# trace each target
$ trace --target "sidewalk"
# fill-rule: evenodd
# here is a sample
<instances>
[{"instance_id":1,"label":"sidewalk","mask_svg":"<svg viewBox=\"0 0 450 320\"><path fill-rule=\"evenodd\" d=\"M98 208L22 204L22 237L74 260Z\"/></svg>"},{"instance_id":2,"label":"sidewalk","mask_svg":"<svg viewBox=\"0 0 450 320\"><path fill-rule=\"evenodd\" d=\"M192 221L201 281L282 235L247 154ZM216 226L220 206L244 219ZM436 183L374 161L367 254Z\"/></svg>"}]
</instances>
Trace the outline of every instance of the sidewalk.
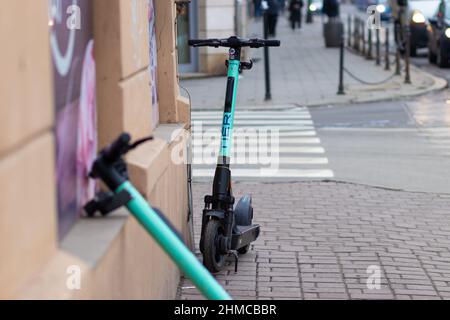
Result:
<instances>
[{"instance_id":1,"label":"sidewalk","mask_svg":"<svg viewBox=\"0 0 450 320\"><path fill-rule=\"evenodd\" d=\"M261 225L261 235L247 255L241 256L238 273L234 273L234 265L232 261L217 278L235 299L450 299L450 228L449 219L450 195L445 195L396 191L354 184L331 182L298 182L294 183L234 183L234 192L238 199L244 192L253 195L255 222ZM203 195L210 192L210 183L198 184L194 185L195 238L198 245ZM180 286L180 299L203 299L190 281L183 279ZM379 270L380 288L368 289L367 282L369 277L378 275L373 270Z\"/></svg>"},{"instance_id":2,"label":"sidewalk","mask_svg":"<svg viewBox=\"0 0 450 320\"><path fill-rule=\"evenodd\" d=\"M287 104L294 104L302 106L313 106L320 105L388 100L417 95L444 88L446 84L445 80L433 76L415 67L411 68L412 85L405 85L403 76L398 76L383 85L362 85L345 74L345 86L346 96L337 96L338 82L339 48L325 48L320 17L316 17L313 24L304 23L302 29L293 31L288 27L288 20L284 17L280 17L277 37L282 43L281 48L270 48L271 63L272 95L274 99L266 104L265 100L263 49L251 49L249 56L257 61L252 70L244 72L240 84L237 103L240 109L265 107L282 108ZM223 108L226 82L224 77L182 80L181 84L191 93L193 110L216 109ZM394 64L391 71L384 71L384 66L375 66L375 61L370 61L345 49L345 65L351 72L369 82L376 82L388 78L394 71ZM253 21L250 27L251 32L247 37L262 37L262 21Z\"/></svg>"}]
</instances>

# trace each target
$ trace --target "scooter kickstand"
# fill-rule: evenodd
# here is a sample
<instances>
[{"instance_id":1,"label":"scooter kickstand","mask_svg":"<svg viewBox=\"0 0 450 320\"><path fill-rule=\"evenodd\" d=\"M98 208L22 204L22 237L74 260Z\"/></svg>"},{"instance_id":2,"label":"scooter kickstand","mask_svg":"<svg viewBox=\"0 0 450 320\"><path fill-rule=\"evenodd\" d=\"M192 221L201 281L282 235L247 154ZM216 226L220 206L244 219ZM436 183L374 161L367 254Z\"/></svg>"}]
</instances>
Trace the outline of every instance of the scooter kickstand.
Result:
<instances>
[{"instance_id":1,"label":"scooter kickstand","mask_svg":"<svg viewBox=\"0 0 450 320\"><path fill-rule=\"evenodd\" d=\"M238 271L238 268L239 256L237 252L238 251L229 251L228 255L232 255L235 259L235 273L239 272Z\"/></svg>"}]
</instances>

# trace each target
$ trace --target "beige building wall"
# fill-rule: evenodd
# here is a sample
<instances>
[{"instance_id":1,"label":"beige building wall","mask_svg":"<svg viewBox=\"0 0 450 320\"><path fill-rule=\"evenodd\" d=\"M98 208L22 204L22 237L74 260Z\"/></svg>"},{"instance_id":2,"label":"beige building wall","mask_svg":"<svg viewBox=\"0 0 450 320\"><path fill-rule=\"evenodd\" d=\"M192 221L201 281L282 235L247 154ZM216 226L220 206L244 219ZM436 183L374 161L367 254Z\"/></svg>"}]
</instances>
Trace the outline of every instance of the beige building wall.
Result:
<instances>
[{"instance_id":1,"label":"beige building wall","mask_svg":"<svg viewBox=\"0 0 450 320\"><path fill-rule=\"evenodd\" d=\"M234 35L245 37L247 33L247 8L245 0L199 0L198 9L198 26L199 33L198 38L227 38ZM199 58L200 72L213 75L217 75L226 74L225 61L228 56L228 50L225 48L214 48L206 47L199 50Z\"/></svg>"},{"instance_id":2,"label":"beige building wall","mask_svg":"<svg viewBox=\"0 0 450 320\"><path fill-rule=\"evenodd\" d=\"M131 216L125 216L125 221L116 236L107 244L104 254L93 263L63 249L57 239L57 226L54 152L52 73L48 26L48 1L23 0L4 3L0 15L0 41L10 44L0 50L0 66L3 72L0 82L0 188L1 195L0 210L0 298L75 299L170 299L175 297L180 274L178 269ZM149 64L147 0L92 0L94 7L94 36L97 67L97 98L99 146L104 146L123 131L128 131L136 138L151 134L151 84L147 69ZM187 201L186 166L172 162L172 149L184 147L188 131L181 131L171 139L156 139L130 154L127 159L132 180L142 194L154 205L161 209L187 239ZM180 123L179 127L189 128L189 104L178 93L175 41L175 5L173 0L156 0L158 45L158 56L161 124L154 132L163 131L165 123ZM67 290L67 268L73 265L81 267L82 290ZM22 23L17 23L17 17L21 17ZM97 246L93 240L92 251ZM17 41L11 41L11 33Z\"/></svg>"},{"instance_id":3,"label":"beige building wall","mask_svg":"<svg viewBox=\"0 0 450 320\"><path fill-rule=\"evenodd\" d=\"M48 25L48 11L45 1L25 0L4 2L0 11L0 40L3 44L0 53L0 68L2 72L0 80L0 248L0 298L10 297L40 268L57 252L56 202L54 154L54 142L52 130L54 109L53 108L52 80Z\"/></svg>"}]
</instances>

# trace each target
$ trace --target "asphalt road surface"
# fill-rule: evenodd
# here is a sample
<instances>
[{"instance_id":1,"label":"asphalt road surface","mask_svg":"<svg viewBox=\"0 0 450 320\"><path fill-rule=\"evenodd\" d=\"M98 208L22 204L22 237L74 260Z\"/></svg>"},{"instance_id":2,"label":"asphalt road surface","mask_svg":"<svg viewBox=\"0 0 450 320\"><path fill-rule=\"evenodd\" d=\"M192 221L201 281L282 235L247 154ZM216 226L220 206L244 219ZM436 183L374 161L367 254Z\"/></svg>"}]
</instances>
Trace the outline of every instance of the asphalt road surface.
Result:
<instances>
[{"instance_id":1,"label":"asphalt road surface","mask_svg":"<svg viewBox=\"0 0 450 320\"><path fill-rule=\"evenodd\" d=\"M319 136L327 153L331 168L335 175L333 179L412 191L450 193L450 91L446 90L406 100L344 106L334 106L315 108L310 110ZM450 80L450 69L441 69L428 63L425 52L420 52L421 56L412 60L414 64L436 75Z\"/></svg>"}]
</instances>

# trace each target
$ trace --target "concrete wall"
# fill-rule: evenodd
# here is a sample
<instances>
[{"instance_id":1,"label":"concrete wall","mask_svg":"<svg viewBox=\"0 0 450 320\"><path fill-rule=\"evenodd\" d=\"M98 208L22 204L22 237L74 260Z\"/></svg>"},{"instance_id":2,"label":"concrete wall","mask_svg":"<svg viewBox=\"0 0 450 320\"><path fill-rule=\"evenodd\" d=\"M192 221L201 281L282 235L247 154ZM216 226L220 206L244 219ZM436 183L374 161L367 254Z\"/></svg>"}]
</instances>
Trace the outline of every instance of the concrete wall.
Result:
<instances>
[{"instance_id":1,"label":"concrete wall","mask_svg":"<svg viewBox=\"0 0 450 320\"><path fill-rule=\"evenodd\" d=\"M2 73L0 80L0 247L0 298L8 297L27 281L39 267L43 266L56 251L57 242L56 217L56 202L54 154L54 141L52 132L53 114L52 73L49 42L47 3L43 1L26 0L3 3L0 12L0 40L3 44L0 53L0 69Z\"/></svg>"},{"instance_id":2,"label":"concrete wall","mask_svg":"<svg viewBox=\"0 0 450 320\"><path fill-rule=\"evenodd\" d=\"M175 297L180 272L133 217L128 217L117 236L108 244L106 252L94 265L59 248L56 226L57 222L54 157L52 72L50 60L47 1L23 0L6 2L0 12L0 41L9 44L0 50L0 66L3 71L0 87L0 191L2 195L0 205L0 298L75 299L81 298L114 299L166 299ZM151 134L151 84L147 68L149 64L147 0L94 0L94 26L95 56L97 64L97 98L99 146L104 146L123 131L128 131L136 138ZM177 144L157 139L130 154L128 158L131 179L145 197L162 210L179 230L187 237L187 209L186 170L184 165L175 165L171 159L171 150ZM187 128L190 109L186 99L180 97L177 80L174 21L175 9L173 0L156 0L158 50L161 123L184 123ZM74 291L67 290L67 267L73 265L81 266L82 290ZM186 136L186 130L178 134ZM19 16L22 23L16 23Z\"/></svg>"}]
</instances>

